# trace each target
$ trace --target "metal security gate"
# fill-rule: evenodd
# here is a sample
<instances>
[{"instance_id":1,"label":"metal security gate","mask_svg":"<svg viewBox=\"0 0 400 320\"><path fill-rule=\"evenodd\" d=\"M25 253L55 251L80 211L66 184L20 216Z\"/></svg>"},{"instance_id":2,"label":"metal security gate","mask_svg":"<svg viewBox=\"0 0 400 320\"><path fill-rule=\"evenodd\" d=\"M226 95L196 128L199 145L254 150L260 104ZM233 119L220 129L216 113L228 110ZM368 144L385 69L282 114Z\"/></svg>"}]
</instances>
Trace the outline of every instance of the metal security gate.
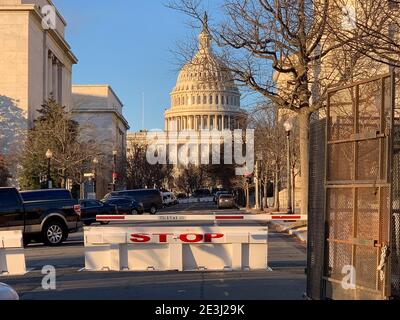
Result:
<instances>
[{"instance_id":1,"label":"metal security gate","mask_svg":"<svg viewBox=\"0 0 400 320\"><path fill-rule=\"evenodd\" d=\"M330 299L385 299L391 296L395 286L391 277L391 262L389 258L393 236L391 184L392 180L392 132L394 117L394 75L385 75L331 90L328 97L326 139L326 163L325 232L324 266L322 283L324 291L323 297ZM400 212L400 202L397 206Z\"/></svg>"}]
</instances>

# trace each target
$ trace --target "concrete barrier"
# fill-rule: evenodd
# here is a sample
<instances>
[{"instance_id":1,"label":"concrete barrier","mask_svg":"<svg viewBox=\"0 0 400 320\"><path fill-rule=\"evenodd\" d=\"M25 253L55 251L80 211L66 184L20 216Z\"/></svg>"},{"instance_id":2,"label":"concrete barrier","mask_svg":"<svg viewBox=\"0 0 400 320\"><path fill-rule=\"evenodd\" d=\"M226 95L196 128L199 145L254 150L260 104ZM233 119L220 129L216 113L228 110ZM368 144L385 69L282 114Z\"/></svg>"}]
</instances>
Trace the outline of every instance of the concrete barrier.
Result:
<instances>
[{"instance_id":1,"label":"concrete barrier","mask_svg":"<svg viewBox=\"0 0 400 320\"><path fill-rule=\"evenodd\" d=\"M115 226L117 227L86 227L84 231L85 253L85 269L89 271L169 271L173 270L182 271L197 271L262 270L268 269L267 255L268 251L268 229L263 227L250 227L244 226L234 227L141 227Z\"/></svg>"},{"instance_id":2,"label":"concrete barrier","mask_svg":"<svg viewBox=\"0 0 400 320\"><path fill-rule=\"evenodd\" d=\"M26 274L25 253L24 255L23 236L22 231L5 231L0 233L0 275L14 276L15 275L22 275Z\"/></svg>"}]
</instances>

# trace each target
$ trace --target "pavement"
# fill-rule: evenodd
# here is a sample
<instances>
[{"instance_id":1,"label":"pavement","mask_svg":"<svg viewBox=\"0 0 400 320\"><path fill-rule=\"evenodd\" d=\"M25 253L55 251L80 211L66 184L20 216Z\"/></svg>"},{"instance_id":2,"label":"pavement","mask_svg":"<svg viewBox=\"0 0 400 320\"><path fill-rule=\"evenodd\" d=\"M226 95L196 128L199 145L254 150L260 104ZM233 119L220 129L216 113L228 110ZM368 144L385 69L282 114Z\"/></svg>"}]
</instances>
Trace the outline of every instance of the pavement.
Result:
<instances>
[{"instance_id":1,"label":"pavement","mask_svg":"<svg viewBox=\"0 0 400 320\"><path fill-rule=\"evenodd\" d=\"M0 281L13 287L23 300L91 300L95 299L106 300L259 300L301 300L306 289L306 246L296 239L284 233L271 231L269 235L269 270L238 272L120 272L93 272L81 271L84 267L83 232L72 234L64 245L56 248L46 247L42 244L29 245L26 249L26 260L29 273L20 277L0 277ZM212 203L196 203L192 204L183 204L163 210L159 214L211 214L215 213L226 214L244 214L239 210L217 210ZM47 291L42 288L43 277L42 268L47 265L55 266L56 272L56 289ZM165 222L158 222L151 225L165 225Z\"/></svg>"}]
</instances>

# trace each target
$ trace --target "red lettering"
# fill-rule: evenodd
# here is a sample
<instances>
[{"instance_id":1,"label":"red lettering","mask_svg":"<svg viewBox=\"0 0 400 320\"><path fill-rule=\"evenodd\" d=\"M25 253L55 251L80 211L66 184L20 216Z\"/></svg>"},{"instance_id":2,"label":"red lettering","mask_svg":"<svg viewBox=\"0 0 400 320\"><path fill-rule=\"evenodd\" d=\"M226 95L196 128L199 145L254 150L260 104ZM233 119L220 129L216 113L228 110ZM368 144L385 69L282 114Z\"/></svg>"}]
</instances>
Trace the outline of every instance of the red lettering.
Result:
<instances>
[{"instance_id":1,"label":"red lettering","mask_svg":"<svg viewBox=\"0 0 400 320\"><path fill-rule=\"evenodd\" d=\"M154 234L154 236L158 236L159 238L159 242L162 243L167 243L168 239L168 236L172 236L175 234Z\"/></svg>"},{"instance_id":2,"label":"red lettering","mask_svg":"<svg viewBox=\"0 0 400 320\"><path fill-rule=\"evenodd\" d=\"M224 237L224 234L205 234L205 242L207 243L211 243L212 241L212 239L219 239Z\"/></svg>"},{"instance_id":3,"label":"red lettering","mask_svg":"<svg viewBox=\"0 0 400 320\"><path fill-rule=\"evenodd\" d=\"M140 243L145 243L150 241L151 239L151 237L145 234L132 234L131 237L131 242Z\"/></svg>"},{"instance_id":4,"label":"red lettering","mask_svg":"<svg viewBox=\"0 0 400 320\"><path fill-rule=\"evenodd\" d=\"M203 239L203 235L199 234L183 234L179 237L182 242L191 243L197 243L202 241ZM194 239L190 239L188 238L193 238L194 236Z\"/></svg>"}]
</instances>

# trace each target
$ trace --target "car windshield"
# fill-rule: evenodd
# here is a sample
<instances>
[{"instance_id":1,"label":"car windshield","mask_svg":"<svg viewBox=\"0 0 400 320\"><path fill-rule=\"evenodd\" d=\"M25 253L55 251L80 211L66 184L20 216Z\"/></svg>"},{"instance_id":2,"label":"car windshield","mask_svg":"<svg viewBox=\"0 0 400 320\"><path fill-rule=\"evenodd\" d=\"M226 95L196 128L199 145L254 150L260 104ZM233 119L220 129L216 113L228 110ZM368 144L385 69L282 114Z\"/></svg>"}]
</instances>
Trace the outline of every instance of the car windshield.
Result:
<instances>
[{"instance_id":1,"label":"car windshield","mask_svg":"<svg viewBox=\"0 0 400 320\"><path fill-rule=\"evenodd\" d=\"M231 195L221 195L221 197L219 198L224 199L230 199L234 197Z\"/></svg>"}]
</instances>

